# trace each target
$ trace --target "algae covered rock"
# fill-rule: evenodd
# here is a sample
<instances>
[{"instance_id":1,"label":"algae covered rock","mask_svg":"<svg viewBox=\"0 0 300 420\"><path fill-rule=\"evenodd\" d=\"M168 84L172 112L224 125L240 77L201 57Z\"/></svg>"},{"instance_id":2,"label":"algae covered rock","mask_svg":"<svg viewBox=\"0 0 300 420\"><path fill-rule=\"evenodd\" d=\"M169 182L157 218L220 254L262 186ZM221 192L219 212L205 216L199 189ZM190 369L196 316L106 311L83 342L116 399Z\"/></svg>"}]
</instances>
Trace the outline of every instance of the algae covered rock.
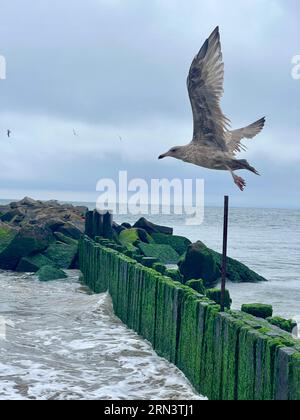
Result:
<instances>
[{"instance_id":1,"label":"algae covered rock","mask_svg":"<svg viewBox=\"0 0 300 420\"><path fill-rule=\"evenodd\" d=\"M188 239L184 237L180 236L170 235L159 233L154 233L151 235L157 245L158 244L162 244L169 245L180 255L184 254L187 250L188 246L191 245L191 241Z\"/></svg>"},{"instance_id":2,"label":"algae covered rock","mask_svg":"<svg viewBox=\"0 0 300 420\"><path fill-rule=\"evenodd\" d=\"M244 304L241 309L243 313L244 312L247 313L256 317L265 319L267 318L271 318L273 314L273 309L271 305L256 303L252 303L254 304Z\"/></svg>"},{"instance_id":3,"label":"algae covered rock","mask_svg":"<svg viewBox=\"0 0 300 420\"><path fill-rule=\"evenodd\" d=\"M189 246L185 254L180 258L179 267L182 274L183 274L186 281L195 278L201 278L205 280L206 287L212 287L216 285L221 277L222 259L222 255L205 246L202 242L198 241L198 242ZM239 283L239 282L254 283L267 280L253 271L243 264L238 261L228 257L227 260L227 277L229 281Z\"/></svg>"},{"instance_id":4,"label":"algae covered rock","mask_svg":"<svg viewBox=\"0 0 300 420\"><path fill-rule=\"evenodd\" d=\"M178 260L179 260L179 256L177 253L171 246L167 245L159 245L154 243L148 244L140 242L137 245L141 252L147 257L153 257L158 259L161 263L166 264L177 264Z\"/></svg>"},{"instance_id":5,"label":"algae covered rock","mask_svg":"<svg viewBox=\"0 0 300 420\"><path fill-rule=\"evenodd\" d=\"M270 317L266 319L270 324L274 325L287 332L292 333L293 331L297 326L297 322L294 321L290 319L290 320L285 319L280 317Z\"/></svg>"},{"instance_id":6,"label":"algae covered rock","mask_svg":"<svg viewBox=\"0 0 300 420\"><path fill-rule=\"evenodd\" d=\"M220 289L214 288L215 289L210 289L206 290L206 294L205 292L207 298L215 302L220 305L221 303L221 293L222 293ZM232 302L229 291L227 290L225 290L225 294L224 305L226 308L230 309Z\"/></svg>"},{"instance_id":7,"label":"algae covered rock","mask_svg":"<svg viewBox=\"0 0 300 420\"><path fill-rule=\"evenodd\" d=\"M120 225L126 229L131 229L132 227L130 223L125 222Z\"/></svg>"},{"instance_id":8,"label":"algae covered rock","mask_svg":"<svg viewBox=\"0 0 300 420\"><path fill-rule=\"evenodd\" d=\"M13 225L17 225L23 221L25 217L25 212L18 208L15 208L8 211L1 216L0 215L0 219L1 221L9 223Z\"/></svg>"},{"instance_id":9,"label":"algae covered rock","mask_svg":"<svg viewBox=\"0 0 300 420\"><path fill-rule=\"evenodd\" d=\"M44 282L56 280L68 278L64 271L61 270L52 266L44 266L36 273L40 281L44 281Z\"/></svg>"},{"instance_id":10,"label":"algae covered rock","mask_svg":"<svg viewBox=\"0 0 300 420\"><path fill-rule=\"evenodd\" d=\"M21 258L31 255L31 254L40 252L45 250L51 241L51 235L48 231L37 226L27 226L18 230L17 234L11 233L7 234L12 235L13 239L8 241L7 245L5 247L1 247L3 252L0 252L0 268L11 270L15 270L18 265ZM7 237L6 233L6 240L8 240Z\"/></svg>"},{"instance_id":11,"label":"algae covered rock","mask_svg":"<svg viewBox=\"0 0 300 420\"><path fill-rule=\"evenodd\" d=\"M13 240L17 234L18 232L18 230L4 223L0 222L0 257L1 255L1 254L9 245Z\"/></svg>"},{"instance_id":12,"label":"algae covered rock","mask_svg":"<svg viewBox=\"0 0 300 420\"><path fill-rule=\"evenodd\" d=\"M30 273L36 272L41 268L44 266L55 266L55 263L48 258L42 254L36 254L36 255L25 257L22 258L19 263L16 269L16 271L21 272L32 272Z\"/></svg>"},{"instance_id":13,"label":"algae covered rock","mask_svg":"<svg viewBox=\"0 0 300 420\"><path fill-rule=\"evenodd\" d=\"M72 238L67 236L60 232L54 232L54 235L58 241L59 241L72 246L76 246L78 245L78 241Z\"/></svg>"},{"instance_id":14,"label":"algae covered rock","mask_svg":"<svg viewBox=\"0 0 300 420\"><path fill-rule=\"evenodd\" d=\"M118 240L119 240L120 244L124 246L128 249L132 251L136 251L137 247L136 245L140 242L143 242L148 243L153 242L153 241L150 235L145 231L141 229L133 228L131 229L126 229L120 232Z\"/></svg>"},{"instance_id":15,"label":"algae covered rock","mask_svg":"<svg viewBox=\"0 0 300 420\"><path fill-rule=\"evenodd\" d=\"M44 253L45 256L52 261L59 267L64 269L73 268L75 263L78 251L77 246L72 246L61 242L57 242L50 245Z\"/></svg>"},{"instance_id":16,"label":"algae covered rock","mask_svg":"<svg viewBox=\"0 0 300 420\"><path fill-rule=\"evenodd\" d=\"M72 223L68 222L60 226L57 230L58 232L63 234L64 235L72 238L76 240L79 240L82 234L82 233L81 229L76 226Z\"/></svg>"},{"instance_id":17,"label":"algae covered rock","mask_svg":"<svg viewBox=\"0 0 300 420\"><path fill-rule=\"evenodd\" d=\"M200 279L198 280L189 280L186 284L186 286L190 287L194 290L203 295L205 295L206 290L204 282L205 281Z\"/></svg>"},{"instance_id":18,"label":"algae covered rock","mask_svg":"<svg viewBox=\"0 0 300 420\"><path fill-rule=\"evenodd\" d=\"M171 235L173 234L173 230L172 228L158 225L155 224L142 217L135 223L133 227L136 228L140 228L148 232L150 235L154 233L161 233Z\"/></svg>"},{"instance_id":19,"label":"algae covered rock","mask_svg":"<svg viewBox=\"0 0 300 420\"><path fill-rule=\"evenodd\" d=\"M180 271L184 278L185 282L194 279L200 278L204 280L206 287L210 287L215 285L219 276L219 269L213 256L210 251L202 242L198 241L198 242L190 245L186 253L180 260L178 264Z\"/></svg>"}]
</instances>

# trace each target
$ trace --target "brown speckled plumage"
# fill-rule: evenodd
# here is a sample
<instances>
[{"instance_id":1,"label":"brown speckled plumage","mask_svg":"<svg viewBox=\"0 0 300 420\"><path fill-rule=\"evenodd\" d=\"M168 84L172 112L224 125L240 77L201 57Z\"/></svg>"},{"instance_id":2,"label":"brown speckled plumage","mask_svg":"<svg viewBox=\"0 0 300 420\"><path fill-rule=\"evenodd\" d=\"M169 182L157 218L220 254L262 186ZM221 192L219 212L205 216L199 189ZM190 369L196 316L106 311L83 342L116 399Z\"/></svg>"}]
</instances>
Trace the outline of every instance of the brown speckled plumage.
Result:
<instances>
[{"instance_id":1,"label":"brown speckled plumage","mask_svg":"<svg viewBox=\"0 0 300 420\"><path fill-rule=\"evenodd\" d=\"M246 184L242 178L234 174L234 170L246 169L258 175L257 171L244 159L236 159L235 154L247 148L240 142L244 138L252 138L261 132L265 124L265 117L256 122L246 127L236 130L230 131L230 121L223 113L220 106L220 100L223 94L224 72L224 65L222 57L219 28L217 27L203 45L201 49L192 62L187 81L187 85L193 113L194 126L193 137L192 141L188 145L174 147L164 154L159 157L161 159L168 156L190 163L210 169L230 171L237 186L243 191Z\"/></svg>"}]
</instances>

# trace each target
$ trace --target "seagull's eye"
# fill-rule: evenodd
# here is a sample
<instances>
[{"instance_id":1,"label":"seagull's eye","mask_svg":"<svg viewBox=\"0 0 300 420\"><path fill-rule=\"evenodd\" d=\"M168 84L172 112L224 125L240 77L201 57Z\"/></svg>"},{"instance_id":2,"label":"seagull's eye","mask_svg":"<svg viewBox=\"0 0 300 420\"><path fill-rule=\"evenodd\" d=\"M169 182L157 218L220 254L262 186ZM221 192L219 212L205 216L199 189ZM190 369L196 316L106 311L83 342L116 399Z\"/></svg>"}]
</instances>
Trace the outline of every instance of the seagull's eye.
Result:
<instances>
[{"instance_id":1,"label":"seagull's eye","mask_svg":"<svg viewBox=\"0 0 300 420\"><path fill-rule=\"evenodd\" d=\"M178 148L173 148L172 147L171 152L177 152L178 150Z\"/></svg>"}]
</instances>

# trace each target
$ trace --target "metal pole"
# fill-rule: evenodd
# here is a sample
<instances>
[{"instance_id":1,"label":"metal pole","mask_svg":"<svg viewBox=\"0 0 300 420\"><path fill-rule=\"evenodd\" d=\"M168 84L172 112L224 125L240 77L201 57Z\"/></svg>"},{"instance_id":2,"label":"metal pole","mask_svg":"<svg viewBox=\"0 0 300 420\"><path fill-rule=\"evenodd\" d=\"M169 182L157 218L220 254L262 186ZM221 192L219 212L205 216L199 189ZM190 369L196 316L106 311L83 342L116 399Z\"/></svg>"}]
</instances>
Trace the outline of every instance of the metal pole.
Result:
<instances>
[{"instance_id":1,"label":"metal pole","mask_svg":"<svg viewBox=\"0 0 300 420\"><path fill-rule=\"evenodd\" d=\"M224 200L224 216L223 237L223 248L222 269L222 275L221 296L221 312L224 312L225 308L225 297L226 287L227 265L227 252L228 230L228 224L229 202L229 197L225 195Z\"/></svg>"}]
</instances>

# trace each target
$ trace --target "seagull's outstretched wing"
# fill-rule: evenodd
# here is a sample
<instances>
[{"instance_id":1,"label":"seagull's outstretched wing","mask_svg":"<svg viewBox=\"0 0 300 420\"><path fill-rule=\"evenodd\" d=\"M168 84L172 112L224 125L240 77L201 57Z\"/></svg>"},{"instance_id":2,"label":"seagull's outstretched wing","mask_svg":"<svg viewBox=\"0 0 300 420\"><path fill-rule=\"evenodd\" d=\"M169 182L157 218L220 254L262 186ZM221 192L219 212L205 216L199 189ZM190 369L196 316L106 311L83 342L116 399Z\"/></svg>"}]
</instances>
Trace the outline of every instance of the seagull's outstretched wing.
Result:
<instances>
[{"instance_id":1,"label":"seagull's outstretched wing","mask_svg":"<svg viewBox=\"0 0 300 420\"><path fill-rule=\"evenodd\" d=\"M242 144L241 141L243 138L252 139L261 132L265 125L266 120L264 116L263 118L248 126L243 128L227 132L227 143L229 151L233 154L239 152L248 148Z\"/></svg>"},{"instance_id":2,"label":"seagull's outstretched wing","mask_svg":"<svg viewBox=\"0 0 300 420\"><path fill-rule=\"evenodd\" d=\"M195 57L191 66L187 82L188 91L192 107L194 123L194 128L193 141L200 141L205 145L214 147L226 151L227 147L225 139L225 133L230 122L222 112L220 105L220 100L223 94L224 66L222 59L219 28L217 27L204 44L196 57Z\"/></svg>"}]
</instances>

